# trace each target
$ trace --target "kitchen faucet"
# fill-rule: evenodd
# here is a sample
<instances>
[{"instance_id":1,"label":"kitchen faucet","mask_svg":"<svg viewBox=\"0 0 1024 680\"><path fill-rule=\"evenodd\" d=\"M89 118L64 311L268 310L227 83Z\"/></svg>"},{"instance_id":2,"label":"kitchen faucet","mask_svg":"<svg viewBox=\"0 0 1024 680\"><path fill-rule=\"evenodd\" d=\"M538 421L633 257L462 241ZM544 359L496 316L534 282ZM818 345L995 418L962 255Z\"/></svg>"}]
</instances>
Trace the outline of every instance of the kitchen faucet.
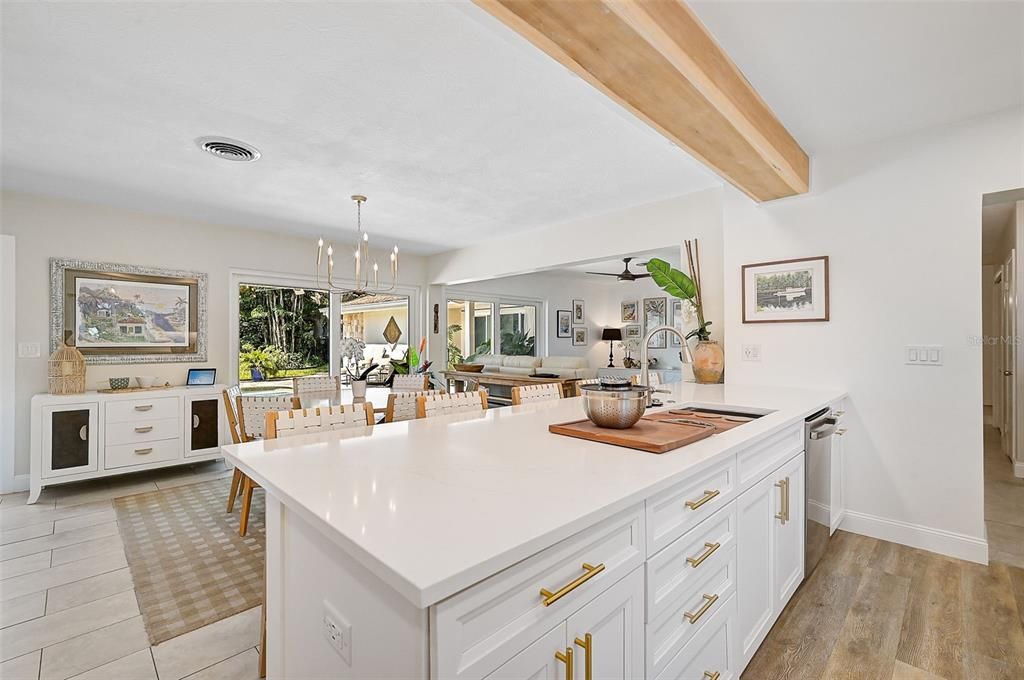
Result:
<instances>
[{"instance_id":1,"label":"kitchen faucet","mask_svg":"<svg viewBox=\"0 0 1024 680\"><path fill-rule=\"evenodd\" d=\"M662 331L669 332L675 335L679 338L681 345L679 356L683 364L693 364L693 357L691 351L683 334L673 326L663 325L655 328L647 333L642 344L640 359L641 367L640 380L640 384L649 387L649 381L650 377L648 363L649 342L654 335ZM648 389L646 406L650 408L653 404L653 389Z\"/></svg>"}]
</instances>

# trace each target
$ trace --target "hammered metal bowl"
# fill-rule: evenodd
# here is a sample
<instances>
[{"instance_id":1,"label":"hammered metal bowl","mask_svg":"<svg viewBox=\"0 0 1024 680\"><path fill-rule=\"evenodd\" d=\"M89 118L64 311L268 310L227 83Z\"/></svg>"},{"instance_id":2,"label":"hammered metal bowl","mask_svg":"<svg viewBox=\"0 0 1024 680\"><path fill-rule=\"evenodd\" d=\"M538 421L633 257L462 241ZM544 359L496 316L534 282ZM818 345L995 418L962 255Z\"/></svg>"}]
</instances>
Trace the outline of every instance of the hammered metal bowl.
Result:
<instances>
[{"instance_id":1,"label":"hammered metal bowl","mask_svg":"<svg viewBox=\"0 0 1024 680\"><path fill-rule=\"evenodd\" d=\"M627 381L613 380L602 380L600 384L582 385L582 395L585 414L596 426L613 429L626 429L631 427L644 415L648 390L647 386L633 385Z\"/></svg>"}]
</instances>

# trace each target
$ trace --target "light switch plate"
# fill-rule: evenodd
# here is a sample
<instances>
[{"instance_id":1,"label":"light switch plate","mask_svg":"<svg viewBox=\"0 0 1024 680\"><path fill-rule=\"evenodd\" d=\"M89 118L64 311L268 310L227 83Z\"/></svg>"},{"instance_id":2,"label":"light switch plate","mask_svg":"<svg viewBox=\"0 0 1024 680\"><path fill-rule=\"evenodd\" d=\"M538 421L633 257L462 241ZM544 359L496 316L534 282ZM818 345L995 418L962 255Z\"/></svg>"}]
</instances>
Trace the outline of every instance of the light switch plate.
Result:
<instances>
[{"instance_id":1,"label":"light switch plate","mask_svg":"<svg viewBox=\"0 0 1024 680\"><path fill-rule=\"evenodd\" d=\"M37 358L41 356L41 347L39 342L18 342L18 358Z\"/></svg>"},{"instance_id":2,"label":"light switch plate","mask_svg":"<svg viewBox=\"0 0 1024 680\"><path fill-rule=\"evenodd\" d=\"M750 361L759 362L761 358L761 346L758 344L744 344L742 347L742 357L744 361Z\"/></svg>"},{"instance_id":3,"label":"light switch plate","mask_svg":"<svg viewBox=\"0 0 1024 680\"><path fill-rule=\"evenodd\" d=\"M905 362L907 365L928 366L939 366L943 365L943 346L939 345L908 345L905 349Z\"/></svg>"}]
</instances>

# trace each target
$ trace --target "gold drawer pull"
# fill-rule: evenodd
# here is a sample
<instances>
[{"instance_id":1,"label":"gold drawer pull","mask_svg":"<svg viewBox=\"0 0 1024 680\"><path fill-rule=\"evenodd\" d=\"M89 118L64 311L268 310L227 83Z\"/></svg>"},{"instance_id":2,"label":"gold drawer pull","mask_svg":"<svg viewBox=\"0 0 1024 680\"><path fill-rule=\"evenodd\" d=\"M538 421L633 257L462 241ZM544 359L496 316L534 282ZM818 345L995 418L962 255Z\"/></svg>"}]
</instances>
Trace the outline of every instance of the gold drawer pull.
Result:
<instances>
[{"instance_id":1,"label":"gold drawer pull","mask_svg":"<svg viewBox=\"0 0 1024 680\"><path fill-rule=\"evenodd\" d=\"M140 427L135 427L134 430L137 433L147 433L152 431L153 430L153 426L144 426Z\"/></svg>"},{"instance_id":2,"label":"gold drawer pull","mask_svg":"<svg viewBox=\"0 0 1024 680\"><path fill-rule=\"evenodd\" d=\"M540 593L544 599L543 604L546 607L556 602L566 595L585 583L605 569L605 565L602 563L595 566L584 562L581 567L585 570L585 573L566 585L554 592L552 592L544 588L540 589Z\"/></svg>"},{"instance_id":3,"label":"gold drawer pull","mask_svg":"<svg viewBox=\"0 0 1024 680\"><path fill-rule=\"evenodd\" d=\"M838 436L842 436L847 432L847 428L837 428L839 429L835 430L835 434Z\"/></svg>"},{"instance_id":4,"label":"gold drawer pull","mask_svg":"<svg viewBox=\"0 0 1024 680\"><path fill-rule=\"evenodd\" d=\"M593 680L592 654L593 650L593 638L591 633L586 633L583 639L576 637L574 643L584 649L585 654L584 667L585 672L584 676L584 680Z\"/></svg>"},{"instance_id":5,"label":"gold drawer pull","mask_svg":"<svg viewBox=\"0 0 1024 680\"><path fill-rule=\"evenodd\" d=\"M148 411L152 409L153 405L151 404L147 404L149 405L136 405L133 410L140 411Z\"/></svg>"},{"instance_id":6,"label":"gold drawer pull","mask_svg":"<svg viewBox=\"0 0 1024 680\"><path fill-rule=\"evenodd\" d=\"M694 568L696 568L722 546L719 542L713 543L707 542L703 545L708 549L697 557L687 557L685 561Z\"/></svg>"},{"instance_id":7,"label":"gold drawer pull","mask_svg":"<svg viewBox=\"0 0 1024 680\"><path fill-rule=\"evenodd\" d=\"M711 680L719 680L720 676L720 672L716 671L715 672L709 671L705 671L702 677Z\"/></svg>"},{"instance_id":8,"label":"gold drawer pull","mask_svg":"<svg viewBox=\"0 0 1024 680\"><path fill-rule=\"evenodd\" d=\"M695 510L716 497L720 495L720 491L716 489L716 490L704 490L704 496L696 501L686 501L685 506L691 510Z\"/></svg>"},{"instance_id":9,"label":"gold drawer pull","mask_svg":"<svg viewBox=\"0 0 1024 680\"><path fill-rule=\"evenodd\" d=\"M152 453L153 449L154 448L151 447L147 448L135 449L133 453L141 455Z\"/></svg>"},{"instance_id":10,"label":"gold drawer pull","mask_svg":"<svg viewBox=\"0 0 1024 680\"><path fill-rule=\"evenodd\" d=\"M567 647L564 652L556 652L555 657L557 660L563 662L566 667L565 680L573 680L573 650L571 647Z\"/></svg>"},{"instance_id":11,"label":"gold drawer pull","mask_svg":"<svg viewBox=\"0 0 1024 680\"><path fill-rule=\"evenodd\" d=\"M684 618L694 625L720 597L716 594L712 595L704 594L703 598L705 601L703 605L695 612L688 612L684 613Z\"/></svg>"}]
</instances>

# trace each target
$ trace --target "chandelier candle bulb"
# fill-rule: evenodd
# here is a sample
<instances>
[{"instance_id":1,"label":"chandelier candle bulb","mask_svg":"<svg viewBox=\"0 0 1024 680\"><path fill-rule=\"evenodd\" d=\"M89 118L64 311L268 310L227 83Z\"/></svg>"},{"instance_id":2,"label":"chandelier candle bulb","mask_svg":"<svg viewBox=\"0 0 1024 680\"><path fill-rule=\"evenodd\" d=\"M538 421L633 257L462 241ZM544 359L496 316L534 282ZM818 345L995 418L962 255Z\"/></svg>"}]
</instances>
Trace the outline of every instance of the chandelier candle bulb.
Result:
<instances>
[{"instance_id":1,"label":"chandelier candle bulb","mask_svg":"<svg viewBox=\"0 0 1024 680\"><path fill-rule=\"evenodd\" d=\"M361 220L361 206L367 199L362 195L352 195L352 200L356 203L357 217L357 229L356 246L353 251L354 265L354 285L344 286L335 283L333 277L333 246L328 244L327 255L327 287L333 292L356 293L361 295L386 293L395 289L398 283L398 248L396 244L390 254L392 279L390 287L386 289L380 289L379 263L374 259L372 270L372 284L369 269L364 270L363 262L370 262L371 254L369 248L369 234L362 229ZM321 276L323 239L321 235L317 242L316 282L320 282Z\"/></svg>"}]
</instances>

